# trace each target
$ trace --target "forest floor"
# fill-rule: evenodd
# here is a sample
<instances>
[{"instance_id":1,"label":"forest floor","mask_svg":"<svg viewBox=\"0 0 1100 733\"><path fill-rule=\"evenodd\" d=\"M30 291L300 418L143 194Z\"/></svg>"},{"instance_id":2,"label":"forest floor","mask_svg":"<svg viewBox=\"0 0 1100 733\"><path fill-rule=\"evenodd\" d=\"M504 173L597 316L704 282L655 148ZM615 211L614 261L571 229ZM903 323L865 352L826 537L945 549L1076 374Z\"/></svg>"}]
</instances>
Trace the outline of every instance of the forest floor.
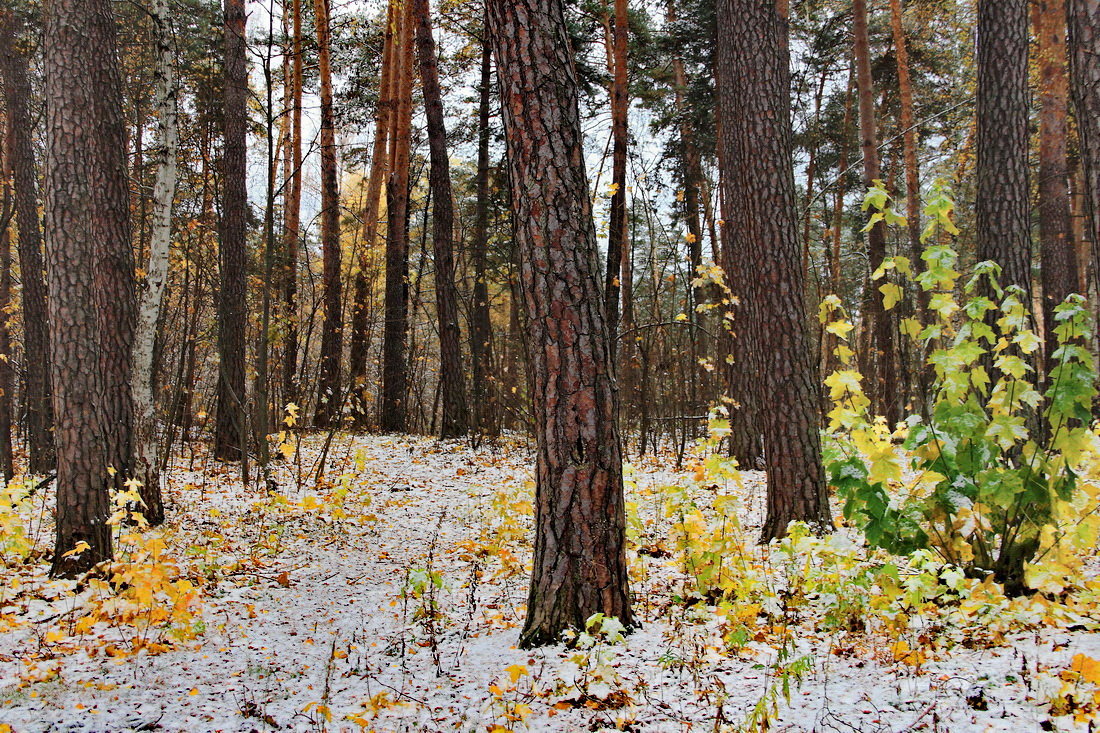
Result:
<instances>
[{"instance_id":1,"label":"forest floor","mask_svg":"<svg viewBox=\"0 0 1100 733\"><path fill-rule=\"evenodd\" d=\"M597 622L573 644L528 651L515 647L524 616L532 521L532 453L518 440L480 447L413 437L336 435L322 482L309 478L325 436L307 434L269 481L243 487L236 467L212 462L201 447L173 461L168 488L169 524L142 537L124 536L117 583L51 581L46 577L50 500L44 490L19 504L29 552L24 564L7 563L0 587L0 731L214 730L549 731L625 730L642 731L791 730L846 731L1086 730L1100 703L1100 635L1094 602L1004 598L987 584L971 585L929 560L891 565L861 548L845 530L826 540L800 536L769 548L754 543L762 512L763 477L756 473L734 474L698 455L675 472L671 456L644 457L628 466L632 586L641 627L620 641L614 622ZM892 595L882 567L901 590Z\"/></svg>"}]
</instances>

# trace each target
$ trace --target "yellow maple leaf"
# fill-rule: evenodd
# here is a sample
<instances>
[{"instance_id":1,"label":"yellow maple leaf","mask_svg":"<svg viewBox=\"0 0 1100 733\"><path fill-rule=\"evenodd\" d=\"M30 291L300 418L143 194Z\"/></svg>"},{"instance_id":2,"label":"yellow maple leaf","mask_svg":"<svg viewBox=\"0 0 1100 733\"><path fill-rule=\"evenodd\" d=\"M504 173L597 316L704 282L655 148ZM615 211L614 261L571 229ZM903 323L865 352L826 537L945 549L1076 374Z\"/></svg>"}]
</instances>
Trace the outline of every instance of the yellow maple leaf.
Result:
<instances>
[{"instance_id":1,"label":"yellow maple leaf","mask_svg":"<svg viewBox=\"0 0 1100 733\"><path fill-rule=\"evenodd\" d=\"M505 671L508 673L513 684L521 677L529 674L528 668L524 665L518 664L514 664L507 667Z\"/></svg>"},{"instance_id":2,"label":"yellow maple leaf","mask_svg":"<svg viewBox=\"0 0 1100 733\"><path fill-rule=\"evenodd\" d=\"M1100 685L1100 660L1092 658L1082 653L1078 653L1073 658L1071 664L1071 669L1078 673L1080 680L1096 685Z\"/></svg>"}]
</instances>

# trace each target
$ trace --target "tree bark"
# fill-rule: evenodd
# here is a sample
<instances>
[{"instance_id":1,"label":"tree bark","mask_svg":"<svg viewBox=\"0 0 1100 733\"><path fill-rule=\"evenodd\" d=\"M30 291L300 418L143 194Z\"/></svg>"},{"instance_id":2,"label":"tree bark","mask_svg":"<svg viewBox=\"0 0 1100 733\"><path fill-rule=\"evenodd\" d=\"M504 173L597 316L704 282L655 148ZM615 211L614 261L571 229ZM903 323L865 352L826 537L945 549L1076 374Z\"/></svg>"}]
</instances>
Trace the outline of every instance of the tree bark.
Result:
<instances>
[{"instance_id":1,"label":"tree bark","mask_svg":"<svg viewBox=\"0 0 1100 733\"><path fill-rule=\"evenodd\" d=\"M886 418L888 425L892 426L901 418L895 331L889 312L885 310L878 281L868 280L868 291L864 296L865 318L869 319L873 336L872 347L866 355L862 369L870 384L869 396L875 409ZM868 30L867 0L853 0L853 29L854 53L856 61L861 150L863 158L864 187L869 188L882 177L878 148ZM878 222L867 234L869 269L872 274L880 267L886 256L886 235L885 222Z\"/></svg>"},{"instance_id":2,"label":"tree bark","mask_svg":"<svg viewBox=\"0 0 1100 733\"><path fill-rule=\"evenodd\" d=\"M51 362L49 323L39 212L38 187L32 132L33 128L30 106L32 94L26 53L21 47L22 25L17 14L11 9L0 9L0 65L7 107L10 143L9 154L13 176L15 217L18 229L17 246L22 283L22 308L24 324L24 352L34 357L26 360L25 377L25 405L30 473L41 474L54 470L55 462L50 366Z\"/></svg>"},{"instance_id":3,"label":"tree bark","mask_svg":"<svg viewBox=\"0 0 1100 733\"><path fill-rule=\"evenodd\" d=\"M489 0L488 13L501 90L522 293L527 313L527 331L537 447L536 472L536 536L527 617L520 641L524 647L557 642L564 628L583 629L588 618L596 612L615 617L628 627L633 625L625 552L625 515L620 442L616 423L614 376L598 272L596 237L585 169L573 58L561 0Z\"/></svg>"},{"instance_id":4,"label":"tree bark","mask_svg":"<svg viewBox=\"0 0 1100 733\"><path fill-rule=\"evenodd\" d=\"M172 228L172 210L176 184L178 133L178 84L175 67L172 20L167 0L155 0L152 10L157 50L154 75L156 79L155 106L157 117L156 179L154 184L150 248L145 282L138 313L133 355L134 443L134 477L142 483L141 494L145 503L144 514L151 525L159 525L164 519L159 467L153 385L154 349L168 271Z\"/></svg>"},{"instance_id":5,"label":"tree bark","mask_svg":"<svg viewBox=\"0 0 1100 733\"><path fill-rule=\"evenodd\" d=\"M1038 50L1040 112L1039 119L1039 219L1043 318L1048 366L1057 345L1054 308L1072 293L1077 292L1078 274L1077 251L1072 233L1067 142L1069 90L1067 70L1066 21L1066 5L1064 0L1038 0L1034 13Z\"/></svg>"},{"instance_id":6,"label":"tree bark","mask_svg":"<svg viewBox=\"0 0 1100 733\"><path fill-rule=\"evenodd\" d=\"M292 22L290 55L291 77L289 103L290 125L289 148L287 156L283 241L284 254L283 273L283 315L285 322L285 338L283 346L283 400L288 403L299 403L300 392L297 368L298 336L297 271L300 234L300 207L302 188L302 109L303 75L301 0L292 0L291 7Z\"/></svg>"},{"instance_id":7,"label":"tree bark","mask_svg":"<svg viewBox=\"0 0 1100 733\"><path fill-rule=\"evenodd\" d=\"M407 2L399 8L400 28L395 56L397 62L396 105L390 141L390 158L393 166L387 186L387 217L386 272L384 312L382 387L382 403L379 423L382 431L403 432L407 426L408 366L406 360L406 350L408 330L408 226L409 168L412 103L413 26L411 2Z\"/></svg>"},{"instance_id":8,"label":"tree bark","mask_svg":"<svg viewBox=\"0 0 1100 733\"><path fill-rule=\"evenodd\" d=\"M56 0L47 6L45 27L46 131L45 200L49 296L57 455L57 512L53 575L73 576L112 556L108 488L119 487L129 471L132 416L130 365L135 306L124 122L121 105L120 75L115 50L115 20L109 0ZM82 542L89 546L82 553L64 556Z\"/></svg>"},{"instance_id":9,"label":"tree bark","mask_svg":"<svg viewBox=\"0 0 1100 733\"><path fill-rule=\"evenodd\" d=\"M922 231L921 218L920 172L918 158L919 131L914 121L914 105L907 40L903 22L902 0L890 0L892 35L897 61L900 109L900 124L902 129L906 190L906 210L909 247L914 274L918 274L923 271L921 235ZM918 311L922 313L927 310L929 293L918 288Z\"/></svg>"},{"instance_id":10,"label":"tree bark","mask_svg":"<svg viewBox=\"0 0 1100 733\"><path fill-rule=\"evenodd\" d=\"M628 132L628 122L627 118L629 106L627 68L627 52L629 28L627 0L613 0L614 21L611 25L611 48L608 54L612 73L610 93L612 124L612 193L610 204L607 261L605 272L605 308L608 326L612 335L611 348L612 364L616 361L617 335L619 327L622 265L627 242L626 185Z\"/></svg>"},{"instance_id":11,"label":"tree bark","mask_svg":"<svg viewBox=\"0 0 1100 733\"><path fill-rule=\"evenodd\" d=\"M453 238L454 215L445 123L437 60L428 0L412 0L417 18L416 41L427 122L430 157L429 184L432 190L433 248L435 271L436 302L440 345L440 370L439 375L442 409L439 435L443 438L461 437L468 431L468 415L465 393L465 382L461 357L461 339L454 271Z\"/></svg>"},{"instance_id":12,"label":"tree bark","mask_svg":"<svg viewBox=\"0 0 1100 733\"><path fill-rule=\"evenodd\" d=\"M339 423L341 403L341 382L343 338L341 258L340 237L340 214L331 65L331 34L329 8L329 0L314 0L317 34L320 84L321 238L323 258L323 318L317 405L314 423L321 428Z\"/></svg>"},{"instance_id":13,"label":"tree bark","mask_svg":"<svg viewBox=\"0 0 1100 733\"><path fill-rule=\"evenodd\" d=\"M11 144L10 125L6 111L0 117L0 471L6 484L14 478L14 467L12 445L14 377L11 335L9 323L12 309L11 286L11 222L14 215L11 188L12 177L10 156Z\"/></svg>"},{"instance_id":14,"label":"tree bark","mask_svg":"<svg viewBox=\"0 0 1100 733\"><path fill-rule=\"evenodd\" d=\"M368 416L367 360L370 299L370 289L366 273L371 264L368 254L374 250L378 241L382 186L391 165L388 148L395 102L394 89L396 72L395 27L399 22L397 2L391 0L388 4L383 50L379 96L375 112L375 127L371 161L363 218L366 229L354 284L354 304L349 369L349 378L352 384L351 409L353 419L358 427L366 427Z\"/></svg>"},{"instance_id":15,"label":"tree bark","mask_svg":"<svg viewBox=\"0 0 1100 733\"><path fill-rule=\"evenodd\" d=\"M716 102L716 156L718 161L720 210L722 225L720 229L722 264L730 297L727 311L724 315L722 338L726 341L727 351L726 377L729 388L730 420L729 453L743 469L750 470L764 469L762 450L763 425L761 408L764 399L760 392L757 376L763 372L752 362L759 352L755 339L751 310L755 303L747 296L748 280L751 275L747 263L745 248L748 240L742 237L739 229L729 225L739 213L736 209L735 197L730 195L727 181L735 172L734 166L742 164L726 157L733 150L724 139L727 123L725 116L736 112ZM724 87L723 65L716 62L714 72L716 89Z\"/></svg>"},{"instance_id":16,"label":"tree bark","mask_svg":"<svg viewBox=\"0 0 1100 733\"><path fill-rule=\"evenodd\" d=\"M470 246L470 254L474 270L473 299L470 318L472 371L471 376L471 392L474 422L479 435L496 436L499 432L498 403L496 380L492 379L493 347L487 281L486 277L489 215L489 198L491 89L492 51L486 17L483 31L478 128L478 153L475 183L475 220Z\"/></svg>"},{"instance_id":17,"label":"tree bark","mask_svg":"<svg viewBox=\"0 0 1100 733\"><path fill-rule=\"evenodd\" d=\"M1092 268L1094 279L1100 280L1100 256L1100 146L1100 0L1068 0L1069 38L1069 56L1071 64L1071 82L1074 113L1080 144L1086 205L1089 215L1088 237L1092 245Z\"/></svg>"},{"instance_id":18,"label":"tree bark","mask_svg":"<svg viewBox=\"0 0 1100 733\"><path fill-rule=\"evenodd\" d=\"M220 360L217 387L216 424L214 454L219 460L242 460L246 459L245 330L246 304L246 231L248 208L246 185L247 81L245 0L224 0L225 16L224 40L225 46L223 189L220 259L220 294L218 300L218 351Z\"/></svg>"},{"instance_id":19,"label":"tree bark","mask_svg":"<svg viewBox=\"0 0 1100 733\"><path fill-rule=\"evenodd\" d=\"M717 8L718 34L716 48L718 110L722 120L723 201L728 201L725 237L744 264L744 298L752 303L748 327L753 330L755 376L769 410L761 412L768 483L768 508L762 538L782 537L791 521L806 521L821 531L832 527L820 451L820 410L817 376L808 338L804 279L798 235L790 115L790 76L785 38L787 25L773 4L750 0L719 0Z\"/></svg>"},{"instance_id":20,"label":"tree bark","mask_svg":"<svg viewBox=\"0 0 1100 733\"><path fill-rule=\"evenodd\" d=\"M1020 286L1025 292L1024 305L1031 306L1028 164L1028 27L1027 0L998 0L978 3L977 48L977 195L976 206L977 228L977 252L979 260L992 260L1001 266L1000 286Z\"/></svg>"}]
</instances>

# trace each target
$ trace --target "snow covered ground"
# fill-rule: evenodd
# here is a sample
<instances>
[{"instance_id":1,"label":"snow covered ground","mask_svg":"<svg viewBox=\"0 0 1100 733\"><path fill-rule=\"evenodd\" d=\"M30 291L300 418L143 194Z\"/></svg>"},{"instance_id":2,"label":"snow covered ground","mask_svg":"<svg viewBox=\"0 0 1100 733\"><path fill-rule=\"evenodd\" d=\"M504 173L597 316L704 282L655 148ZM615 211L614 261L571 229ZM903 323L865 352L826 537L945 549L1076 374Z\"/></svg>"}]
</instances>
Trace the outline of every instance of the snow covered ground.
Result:
<instances>
[{"instance_id":1,"label":"snow covered ground","mask_svg":"<svg viewBox=\"0 0 1100 733\"><path fill-rule=\"evenodd\" d=\"M677 597L685 585L673 545L660 541L634 558L636 609L643 626L621 643L598 641L590 648L516 649L524 611L533 485L530 451L518 440L481 448L410 437L338 436L329 450L327 471L320 486L309 477L324 436L310 436L293 459L277 468L273 484L242 487L239 476L202 454L177 460L170 480L168 549L203 593L195 636L162 653L103 653L119 628L98 628L66 646L45 637L74 602L69 586L48 582L42 565L1 597L15 625L0 634L0 731L178 731L323 730L442 731L547 730L715 731L755 724L775 730L860 731L1014 731L1087 729L1069 716L1051 717L1050 705L1075 654L1100 659L1100 636L1079 625L1037 625L993 645L963 642L914 664L881 637L854 629L817 632L796 621L783 648L767 635L744 640L735 654L723 650L719 615ZM631 496L642 520L659 526L656 488L691 476L672 472L670 458L648 458L633 466ZM743 482L746 530L759 525L763 477L749 473Z\"/></svg>"}]
</instances>

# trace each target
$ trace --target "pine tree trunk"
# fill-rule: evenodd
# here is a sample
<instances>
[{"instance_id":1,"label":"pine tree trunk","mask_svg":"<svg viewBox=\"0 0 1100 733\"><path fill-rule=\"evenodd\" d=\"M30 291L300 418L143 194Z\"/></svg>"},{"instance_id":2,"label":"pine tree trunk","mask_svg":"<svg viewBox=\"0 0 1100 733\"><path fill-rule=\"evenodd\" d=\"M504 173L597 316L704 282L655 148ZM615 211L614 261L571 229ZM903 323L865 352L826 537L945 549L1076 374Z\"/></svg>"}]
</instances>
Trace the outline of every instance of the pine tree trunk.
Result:
<instances>
[{"instance_id":1,"label":"pine tree trunk","mask_svg":"<svg viewBox=\"0 0 1100 733\"><path fill-rule=\"evenodd\" d=\"M340 216L331 65L331 34L329 10L329 0L314 0L317 32L320 83L321 239L323 258L323 318L317 407L315 414L315 424L320 427L327 427L339 423L341 403L341 378L343 342Z\"/></svg>"},{"instance_id":2,"label":"pine tree trunk","mask_svg":"<svg viewBox=\"0 0 1100 733\"><path fill-rule=\"evenodd\" d=\"M615 415L614 376L598 272L596 236L584 163L582 134L577 103L578 88L561 0L489 0L488 14L501 88L522 292L527 312L527 336L537 444L536 475L536 535L527 616L520 643L526 647L557 642L564 628L583 629L589 616L600 612L633 626L625 553L625 521L620 444Z\"/></svg>"},{"instance_id":3,"label":"pine tree trunk","mask_svg":"<svg viewBox=\"0 0 1100 733\"><path fill-rule=\"evenodd\" d=\"M10 147L8 152L13 175L15 218L18 228L17 246L22 284L22 309L24 324L24 353L34 356L26 360L24 408L29 452L29 471L41 475L50 472L55 465L50 365L51 361L49 323L39 212L38 185L32 136L33 124L30 111L31 90L27 58L20 47L22 26L17 15L11 9L0 9L0 64L8 116Z\"/></svg>"},{"instance_id":4,"label":"pine tree trunk","mask_svg":"<svg viewBox=\"0 0 1100 733\"><path fill-rule=\"evenodd\" d=\"M470 246L470 254L474 270L473 299L470 318L472 371L471 376L471 391L473 416L478 433L485 436L499 435L498 398L496 380L492 379L493 349L486 270L487 260L489 213L489 199L491 88L492 51L488 33L488 19L484 22L478 122L478 153L475 183L476 208L474 225Z\"/></svg>"},{"instance_id":5,"label":"pine tree trunk","mask_svg":"<svg viewBox=\"0 0 1100 733\"><path fill-rule=\"evenodd\" d=\"M12 309L11 286L11 230L10 223L14 215L11 188L10 150L11 146L10 124L6 113L0 116L0 198L0 473L7 484L14 476L14 467L12 447L13 399L15 380L12 356L12 345L8 314Z\"/></svg>"},{"instance_id":6,"label":"pine tree trunk","mask_svg":"<svg viewBox=\"0 0 1100 733\"><path fill-rule=\"evenodd\" d=\"M351 396L351 413L357 427L365 427L368 422L367 360L370 300L371 296L367 272L371 265L369 256L378 242L382 187L390 166L388 147L395 102L393 89L396 75L395 38L395 27L398 22L398 7L395 0L388 2L379 93L375 114L375 127L370 170L363 216L366 229L354 284L354 305L349 366L349 379L352 385Z\"/></svg>"},{"instance_id":7,"label":"pine tree trunk","mask_svg":"<svg viewBox=\"0 0 1100 733\"><path fill-rule=\"evenodd\" d=\"M45 226L47 253L57 455L57 516L52 574L71 577L112 556L108 488L120 487L129 470L132 412L130 367L135 305L124 121L121 106L120 76L115 50L115 18L108 0L56 0L47 6L44 38L47 109L46 115ZM81 553L64 557L82 541L89 546Z\"/></svg>"},{"instance_id":8,"label":"pine tree trunk","mask_svg":"<svg viewBox=\"0 0 1100 733\"><path fill-rule=\"evenodd\" d=\"M167 0L155 0L152 12L155 29L157 52L154 75L156 79L155 102L157 117L156 181L154 186L150 249L144 289L139 306L133 354L134 450L133 463L134 477L142 483L141 495L145 503L144 514L151 525L163 523L164 511L161 494L153 384L154 350L164 291L167 280L172 229L172 210L176 187L177 153L179 140L177 119L178 113L177 93L178 85L172 41L174 33Z\"/></svg>"},{"instance_id":9,"label":"pine tree trunk","mask_svg":"<svg viewBox=\"0 0 1100 733\"><path fill-rule=\"evenodd\" d=\"M283 245L285 259L283 263L283 316L285 323L285 338L283 348L283 398L285 402L297 404L300 399L300 388L297 370L298 338L297 271L300 234L300 207L302 188L302 109L303 75L301 0L292 0L291 12L292 20L290 59L291 71L291 85L288 105L290 117L290 130L285 187Z\"/></svg>"},{"instance_id":10,"label":"pine tree trunk","mask_svg":"<svg viewBox=\"0 0 1100 733\"><path fill-rule=\"evenodd\" d=\"M918 150L918 133L914 120L914 107L908 48L903 22L902 0L890 0L892 36L897 59L900 111L899 121L902 129L903 151L906 185L906 212L910 254L915 274L923 270L923 262L920 258L923 248L920 239L922 229L921 218ZM927 294L921 289L921 310L927 307Z\"/></svg>"},{"instance_id":11,"label":"pine tree trunk","mask_svg":"<svg viewBox=\"0 0 1100 733\"><path fill-rule=\"evenodd\" d=\"M1022 303L1031 307L1028 163L1028 25L1027 0L998 0L978 3L977 50L977 195L976 206L977 228L977 252L979 260L992 260L1001 266L1000 286L1020 286L1026 292Z\"/></svg>"},{"instance_id":12,"label":"pine tree trunk","mask_svg":"<svg viewBox=\"0 0 1100 733\"><path fill-rule=\"evenodd\" d=\"M772 4L753 0L718 0L718 29L716 49L718 108L722 121L723 200L732 216L725 221L726 237L744 260L744 299L752 303L748 325L753 331L755 378L767 410L761 413L768 480L767 515L763 529L764 540L784 535L791 520L805 521L821 530L832 528L820 452L820 410L817 371L810 349L794 184L786 23Z\"/></svg>"},{"instance_id":13,"label":"pine tree trunk","mask_svg":"<svg viewBox=\"0 0 1100 733\"><path fill-rule=\"evenodd\" d=\"M214 454L219 460L242 460L246 459L245 330L246 296L246 232L248 208L246 184L247 76L245 22L245 0L224 0L225 13L224 162L220 260L220 292L218 300L218 343L219 363Z\"/></svg>"},{"instance_id":14,"label":"pine tree trunk","mask_svg":"<svg viewBox=\"0 0 1100 733\"><path fill-rule=\"evenodd\" d=\"M890 0L892 34L897 60L900 109L900 124L902 128L906 191L906 210L909 253L914 275L919 275L924 269L924 263L921 257L923 250L921 239L922 227L921 216L920 173L918 158L919 131L915 123L913 94L907 41L903 21L902 0ZM930 293L918 287L917 298L917 307L919 315L927 312ZM922 395L927 391L921 386Z\"/></svg>"},{"instance_id":15,"label":"pine tree trunk","mask_svg":"<svg viewBox=\"0 0 1100 733\"><path fill-rule=\"evenodd\" d=\"M834 185L834 194L829 235L828 248L829 280L826 292L840 296L842 284L841 249L844 215L844 204L847 188L846 184L855 86L855 68L854 56L850 64L845 97L844 115L841 127L836 181ZM829 375L839 366L839 361L835 353L835 348L839 342L836 336L821 329L821 351L822 377ZM822 405L828 408L825 400Z\"/></svg>"},{"instance_id":16,"label":"pine tree trunk","mask_svg":"<svg viewBox=\"0 0 1100 733\"><path fill-rule=\"evenodd\" d=\"M610 204L607 261L605 272L605 308L607 320L612 337L611 346L612 363L616 360L619 319L622 261L626 247L627 231L626 208L626 187L628 128L627 50L629 29L626 0L612 0L614 8L614 21L611 25L609 60L612 74L612 82L610 90L612 125L612 193Z\"/></svg>"},{"instance_id":17,"label":"pine tree trunk","mask_svg":"<svg viewBox=\"0 0 1100 733\"><path fill-rule=\"evenodd\" d=\"M413 21L410 1L399 8L400 28L395 56L397 61L396 106L392 127L390 158L393 166L387 186L387 219L386 270L383 337L382 402L379 423L384 432L404 432L407 427L408 367L406 359L409 297L408 286L408 218L410 137L412 107Z\"/></svg>"},{"instance_id":18,"label":"pine tree trunk","mask_svg":"<svg viewBox=\"0 0 1100 733\"><path fill-rule=\"evenodd\" d=\"M461 339L456 288L454 278L453 234L454 216L446 133L437 61L428 0L412 0L417 21L416 42L426 114L430 157L429 184L432 190L433 248L435 271L436 302L440 345L440 370L439 374L442 408L439 435L443 438L456 438L468 432L468 415L465 392L465 382L461 357Z\"/></svg>"},{"instance_id":19,"label":"pine tree trunk","mask_svg":"<svg viewBox=\"0 0 1100 733\"><path fill-rule=\"evenodd\" d=\"M747 262L749 241L738 228L729 224L737 215L735 199L726 181L735 174L737 162L727 160L725 156L733 150L725 141L726 115L735 112L716 103L716 156L718 160L720 210L722 225L720 230L722 263L730 298L724 318L722 335L728 355L725 368L729 390L730 420L729 453L744 470L755 470L764 468L762 438L763 426L761 412L762 397L758 382L759 368L753 361L760 351L754 341L755 333L751 325L753 301L747 296L749 272ZM723 65L716 63L714 70L716 88L724 87Z\"/></svg>"},{"instance_id":20,"label":"pine tree trunk","mask_svg":"<svg viewBox=\"0 0 1100 733\"><path fill-rule=\"evenodd\" d=\"M1095 280L1100 280L1100 179L1100 0L1068 0L1069 39L1071 70L1071 81L1075 118L1080 144L1086 205L1089 215L1088 237L1092 245L1092 272Z\"/></svg>"},{"instance_id":21,"label":"pine tree trunk","mask_svg":"<svg viewBox=\"0 0 1100 733\"><path fill-rule=\"evenodd\" d=\"M869 280L869 289L864 299L866 315L873 333L872 347L863 360L862 370L869 383L869 395L874 409L885 417L888 425L893 426L901 417L899 398L901 394L897 373L897 358L894 326L889 312L885 310L879 288L879 281ZM878 149L868 31L867 0L853 0L853 29L854 53L856 61L861 150L863 158L864 187L869 188L882 176ZM879 222L867 233L868 265L871 274L878 270L886 256L886 235L885 222Z\"/></svg>"},{"instance_id":22,"label":"pine tree trunk","mask_svg":"<svg viewBox=\"0 0 1100 733\"><path fill-rule=\"evenodd\" d=\"M685 97L688 89L688 82L683 58L677 53L672 60L675 110L680 118L678 128L680 147L680 164L683 181L683 214L687 230L689 279L693 280L699 276L699 269L702 264L702 230L700 218L700 192L702 179L701 164L694 128ZM692 410L699 409L699 396L701 384L707 382L706 371L699 367L701 351L705 353L705 347L700 349L700 331L697 327L708 320L696 308L712 298L707 288L691 285L687 316L691 325L689 339L690 351L689 398ZM678 22L675 2L668 2L666 18L670 26ZM627 343L638 344L633 336ZM632 387L637 379L629 379ZM708 389L703 394L711 394Z\"/></svg>"},{"instance_id":23,"label":"pine tree trunk","mask_svg":"<svg viewBox=\"0 0 1100 733\"><path fill-rule=\"evenodd\" d=\"M1054 308L1072 293L1077 292L1078 274L1077 253L1071 229L1071 214L1067 144L1067 122L1069 90L1066 62L1066 17L1064 0L1039 0L1034 12L1038 50L1040 114L1039 119L1039 136L1040 140L1038 186L1043 319L1048 364L1057 346Z\"/></svg>"}]
</instances>

